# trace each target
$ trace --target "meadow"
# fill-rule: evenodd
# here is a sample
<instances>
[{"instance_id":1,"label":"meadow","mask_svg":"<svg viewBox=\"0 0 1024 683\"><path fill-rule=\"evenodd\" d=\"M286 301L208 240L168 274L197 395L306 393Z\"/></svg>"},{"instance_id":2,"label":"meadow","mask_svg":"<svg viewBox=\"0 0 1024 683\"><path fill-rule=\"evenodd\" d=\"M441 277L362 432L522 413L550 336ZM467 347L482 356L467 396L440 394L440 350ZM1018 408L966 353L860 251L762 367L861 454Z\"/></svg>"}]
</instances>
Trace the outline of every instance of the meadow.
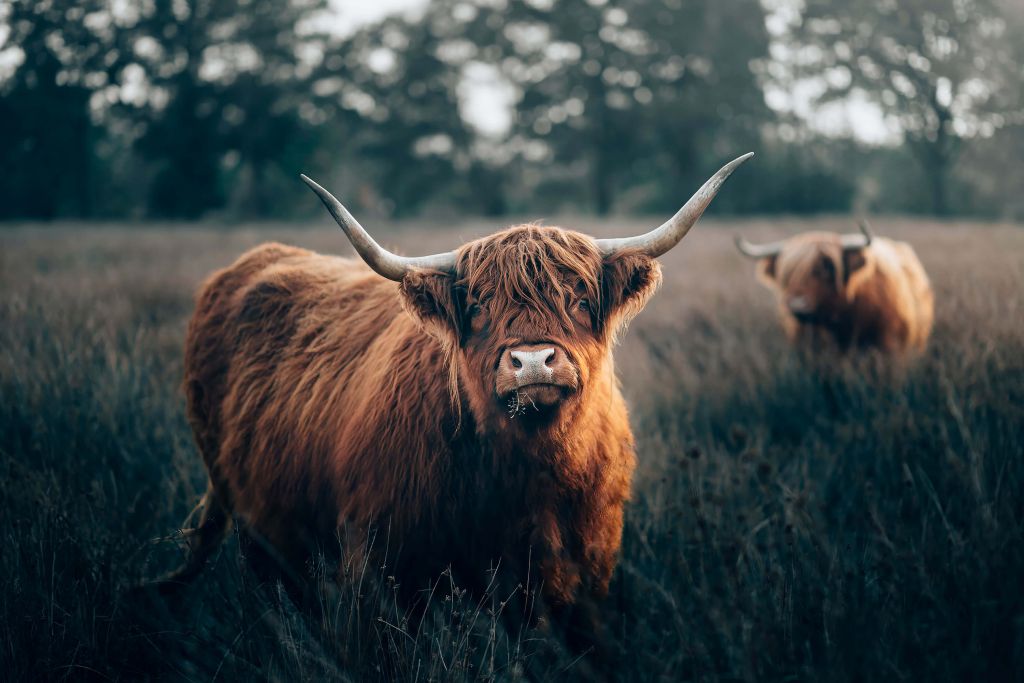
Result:
<instances>
[{"instance_id":1,"label":"meadow","mask_svg":"<svg viewBox=\"0 0 1024 683\"><path fill-rule=\"evenodd\" d=\"M821 219L705 220L663 262L664 286L633 324L615 353L618 371L630 408L640 462L628 511L622 556L603 614L606 641L602 652L572 653L555 625L510 631L501 595L469 595L441 579L427 613L411 618L395 601L386 568L364 566L365 581L322 586L316 608L297 609L278 585L257 584L232 539L196 583L169 600L131 586L172 567L180 557L173 536L205 487L205 476L186 421L181 389L183 336L201 278L259 242L274 240L334 253L351 253L341 233L324 223L313 225L0 225L0 668L5 680L291 680L414 681L615 679L627 681L940 680L1024 680L1024 226L875 218L875 232L911 241L932 278L937 301L935 334L924 356L906 365L872 353L845 358L805 359L787 347L775 317L774 300L732 245L733 233L766 240L809 229L853 230L849 217ZM384 243L409 253L446 249L502 226L474 219L450 224L409 222L372 227ZM566 218L549 221L603 236L649 227L634 219L610 221Z\"/></svg>"}]
</instances>

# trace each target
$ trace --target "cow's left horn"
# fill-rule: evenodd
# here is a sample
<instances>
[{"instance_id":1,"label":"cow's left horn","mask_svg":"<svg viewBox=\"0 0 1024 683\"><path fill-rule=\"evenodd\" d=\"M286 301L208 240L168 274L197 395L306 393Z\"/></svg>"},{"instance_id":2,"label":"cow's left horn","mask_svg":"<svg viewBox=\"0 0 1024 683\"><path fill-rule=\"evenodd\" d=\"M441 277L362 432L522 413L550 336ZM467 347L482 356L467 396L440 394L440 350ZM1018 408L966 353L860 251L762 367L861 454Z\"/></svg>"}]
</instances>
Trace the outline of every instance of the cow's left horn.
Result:
<instances>
[{"instance_id":1,"label":"cow's left horn","mask_svg":"<svg viewBox=\"0 0 1024 683\"><path fill-rule=\"evenodd\" d=\"M874 237L873 233L867 221L862 218L859 222L860 234L841 235L841 239L842 245L844 250L848 250L865 248L871 244Z\"/></svg>"},{"instance_id":2,"label":"cow's left horn","mask_svg":"<svg viewBox=\"0 0 1024 683\"><path fill-rule=\"evenodd\" d=\"M415 268L449 272L455 270L456 260L455 251L419 257L403 257L388 251L375 242L366 231L341 203L338 199L317 183L303 174L301 178L318 196L346 235L358 254L375 272L391 280L400 281L408 271Z\"/></svg>"},{"instance_id":3,"label":"cow's left horn","mask_svg":"<svg viewBox=\"0 0 1024 683\"><path fill-rule=\"evenodd\" d=\"M741 237L735 236L734 241L739 251L746 256L753 258L763 258L777 255L783 250L784 242L780 241L759 245L754 244Z\"/></svg>"},{"instance_id":4,"label":"cow's left horn","mask_svg":"<svg viewBox=\"0 0 1024 683\"><path fill-rule=\"evenodd\" d=\"M676 214L661 226L643 235L625 238L601 239L595 240L603 254L607 256L624 249L637 249L652 257L657 257L666 253L678 244L698 220L726 180L737 167L751 157L754 153L748 153L725 165L702 186Z\"/></svg>"}]
</instances>

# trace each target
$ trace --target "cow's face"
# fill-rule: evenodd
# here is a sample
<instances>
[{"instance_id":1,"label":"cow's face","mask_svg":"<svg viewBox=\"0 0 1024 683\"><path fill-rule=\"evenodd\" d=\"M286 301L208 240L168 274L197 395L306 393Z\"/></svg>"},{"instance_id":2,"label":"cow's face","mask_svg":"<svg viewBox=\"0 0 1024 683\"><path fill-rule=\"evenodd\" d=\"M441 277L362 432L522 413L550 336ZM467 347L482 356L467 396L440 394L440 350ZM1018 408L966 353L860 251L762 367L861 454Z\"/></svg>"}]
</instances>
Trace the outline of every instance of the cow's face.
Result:
<instances>
[{"instance_id":1,"label":"cow's face","mask_svg":"<svg viewBox=\"0 0 1024 683\"><path fill-rule=\"evenodd\" d=\"M456 271L452 274L417 271L407 274L400 285L406 305L449 350L461 389L481 429L528 431L551 426L569 417L594 385L611 383L610 351L616 332L644 305L660 281L658 262L646 255L627 251L603 258L593 240L581 234L552 227L519 226L466 245L459 250Z\"/></svg>"},{"instance_id":2,"label":"cow's face","mask_svg":"<svg viewBox=\"0 0 1024 683\"><path fill-rule=\"evenodd\" d=\"M783 311L801 323L826 325L836 322L850 299L852 288L851 279L864 270L867 260L867 248L844 249L839 236L828 233L810 233L788 239L778 254L761 258L757 266L760 280L777 292Z\"/></svg>"}]
</instances>

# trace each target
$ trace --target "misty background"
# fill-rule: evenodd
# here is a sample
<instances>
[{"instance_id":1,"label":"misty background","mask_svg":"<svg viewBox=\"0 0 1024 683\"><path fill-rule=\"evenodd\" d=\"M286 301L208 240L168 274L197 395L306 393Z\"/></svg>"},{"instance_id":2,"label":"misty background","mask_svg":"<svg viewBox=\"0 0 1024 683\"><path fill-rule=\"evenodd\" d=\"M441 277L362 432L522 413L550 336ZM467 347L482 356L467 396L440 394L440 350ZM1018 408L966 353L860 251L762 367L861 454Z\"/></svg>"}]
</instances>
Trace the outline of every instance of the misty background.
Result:
<instances>
[{"instance_id":1,"label":"misty background","mask_svg":"<svg viewBox=\"0 0 1024 683\"><path fill-rule=\"evenodd\" d=\"M716 212L737 214L874 212L972 216L1013 220L1024 216L1024 3L1014 0L394 0L371 3L354 0L15 0L0 7L0 219L302 219L320 215L321 209L297 178L302 171L320 180L357 213L391 217L574 213L605 214L671 213L719 165L748 150L759 153L714 205Z\"/></svg>"}]
</instances>

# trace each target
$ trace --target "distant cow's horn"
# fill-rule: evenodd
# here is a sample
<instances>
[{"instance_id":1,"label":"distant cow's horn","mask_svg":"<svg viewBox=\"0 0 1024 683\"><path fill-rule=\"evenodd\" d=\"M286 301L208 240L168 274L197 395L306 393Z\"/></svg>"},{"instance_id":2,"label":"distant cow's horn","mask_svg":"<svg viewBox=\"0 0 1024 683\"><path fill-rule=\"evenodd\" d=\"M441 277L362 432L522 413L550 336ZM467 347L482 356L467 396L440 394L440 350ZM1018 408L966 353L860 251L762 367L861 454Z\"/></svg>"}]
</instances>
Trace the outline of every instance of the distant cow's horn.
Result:
<instances>
[{"instance_id":1,"label":"distant cow's horn","mask_svg":"<svg viewBox=\"0 0 1024 683\"><path fill-rule=\"evenodd\" d=\"M305 175L301 175L302 180L316 193L348 238L359 255L375 272L391 280L400 281L409 270L414 268L435 270L449 272L455 270L456 260L455 251L420 257L403 257L390 252L378 245L341 203L338 199L317 183Z\"/></svg>"},{"instance_id":2,"label":"distant cow's horn","mask_svg":"<svg viewBox=\"0 0 1024 683\"><path fill-rule=\"evenodd\" d=\"M734 240L739 251L750 258L762 258L774 256L780 253L784 244L783 240L762 245L755 245L738 236ZM859 225L861 234L841 235L841 242L844 250L860 249L869 246L872 242L874 236L866 220L860 220Z\"/></svg>"},{"instance_id":3,"label":"distant cow's horn","mask_svg":"<svg viewBox=\"0 0 1024 683\"><path fill-rule=\"evenodd\" d=\"M858 222L861 234L857 234L843 235L841 238L843 249L848 250L865 248L871 244L874 236L866 220L862 219Z\"/></svg>"},{"instance_id":4,"label":"distant cow's horn","mask_svg":"<svg viewBox=\"0 0 1024 683\"><path fill-rule=\"evenodd\" d=\"M734 239L736 246L741 253L751 258L763 258L778 255L781 251L785 242L781 241L773 242L762 245L756 245L749 242L742 237L736 236Z\"/></svg>"},{"instance_id":5,"label":"distant cow's horn","mask_svg":"<svg viewBox=\"0 0 1024 683\"><path fill-rule=\"evenodd\" d=\"M676 246L698 220L717 193L724 182L737 167L751 157L754 153L748 153L734 160L723 167L705 183L675 215L661 226L643 235L625 238L601 239L595 240L604 255L609 255L624 249L637 249L653 257L661 256Z\"/></svg>"}]
</instances>

